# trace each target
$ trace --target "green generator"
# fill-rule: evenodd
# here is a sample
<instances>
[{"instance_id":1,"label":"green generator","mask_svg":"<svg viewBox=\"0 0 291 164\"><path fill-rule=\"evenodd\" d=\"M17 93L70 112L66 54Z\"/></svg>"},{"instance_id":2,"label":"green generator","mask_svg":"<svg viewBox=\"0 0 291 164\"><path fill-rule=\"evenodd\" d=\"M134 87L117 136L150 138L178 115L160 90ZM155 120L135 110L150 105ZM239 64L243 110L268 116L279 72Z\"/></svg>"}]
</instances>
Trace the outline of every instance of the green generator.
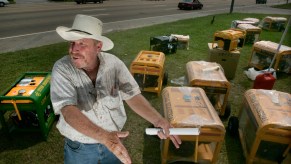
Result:
<instances>
[{"instance_id":1,"label":"green generator","mask_svg":"<svg viewBox=\"0 0 291 164\"><path fill-rule=\"evenodd\" d=\"M52 105L50 98L50 84L51 74L49 73L29 72L24 74L19 78L7 90L0 94L0 119L2 127L8 134L13 131L21 131L25 132L36 131L40 131L46 141L49 132L53 124L55 117L53 110Z\"/></svg>"}]
</instances>

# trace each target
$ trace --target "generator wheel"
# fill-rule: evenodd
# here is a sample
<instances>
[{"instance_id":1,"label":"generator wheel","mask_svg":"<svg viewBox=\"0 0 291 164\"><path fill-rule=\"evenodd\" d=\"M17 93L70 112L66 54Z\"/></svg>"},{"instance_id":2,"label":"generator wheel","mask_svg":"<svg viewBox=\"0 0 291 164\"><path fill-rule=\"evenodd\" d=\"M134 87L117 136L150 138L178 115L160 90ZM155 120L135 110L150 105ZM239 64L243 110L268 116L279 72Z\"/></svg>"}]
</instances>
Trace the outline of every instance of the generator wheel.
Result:
<instances>
[{"instance_id":1,"label":"generator wheel","mask_svg":"<svg viewBox=\"0 0 291 164\"><path fill-rule=\"evenodd\" d=\"M227 129L230 135L232 136L236 136L238 135L238 131L239 123L238 117L232 116L229 118L228 125Z\"/></svg>"},{"instance_id":2,"label":"generator wheel","mask_svg":"<svg viewBox=\"0 0 291 164\"><path fill-rule=\"evenodd\" d=\"M163 81L163 85L167 85L168 83L168 72L166 70L164 73Z\"/></svg>"}]
</instances>

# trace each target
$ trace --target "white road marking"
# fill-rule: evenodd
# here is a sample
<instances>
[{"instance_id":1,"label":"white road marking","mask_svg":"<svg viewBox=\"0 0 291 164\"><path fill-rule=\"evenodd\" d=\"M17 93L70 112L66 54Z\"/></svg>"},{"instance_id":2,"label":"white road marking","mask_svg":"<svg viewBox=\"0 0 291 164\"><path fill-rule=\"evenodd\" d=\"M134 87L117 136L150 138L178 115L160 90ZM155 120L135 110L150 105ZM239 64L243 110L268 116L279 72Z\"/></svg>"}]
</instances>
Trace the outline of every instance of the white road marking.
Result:
<instances>
[{"instance_id":1,"label":"white road marking","mask_svg":"<svg viewBox=\"0 0 291 164\"><path fill-rule=\"evenodd\" d=\"M85 10L81 10L86 12L95 11L103 11L108 9L89 9Z\"/></svg>"},{"instance_id":2,"label":"white road marking","mask_svg":"<svg viewBox=\"0 0 291 164\"><path fill-rule=\"evenodd\" d=\"M15 38L28 36L42 34L46 33L55 32L55 30L50 30L52 31L47 31L35 33L26 34L13 36L8 37L0 38L0 40L10 39Z\"/></svg>"},{"instance_id":3,"label":"white road marking","mask_svg":"<svg viewBox=\"0 0 291 164\"><path fill-rule=\"evenodd\" d=\"M102 16L111 15L109 14L103 13L105 14L100 14L90 15L94 17L97 16Z\"/></svg>"}]
</instances>

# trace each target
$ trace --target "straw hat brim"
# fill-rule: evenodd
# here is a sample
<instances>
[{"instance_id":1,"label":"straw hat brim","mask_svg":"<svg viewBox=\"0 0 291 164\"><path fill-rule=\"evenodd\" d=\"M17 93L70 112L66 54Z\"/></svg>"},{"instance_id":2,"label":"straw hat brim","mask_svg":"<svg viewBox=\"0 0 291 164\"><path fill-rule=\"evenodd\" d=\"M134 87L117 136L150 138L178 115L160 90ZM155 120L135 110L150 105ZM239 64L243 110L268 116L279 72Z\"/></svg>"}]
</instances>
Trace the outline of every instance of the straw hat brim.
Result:
<instances>
[{"instance_id":1,"label":"straw hat brim","mask_svg":"<svg viewBox=\"0 0 291 164\"><path fill-rule=\"evenodd\" d=\"M76 31L75 31L71 28L66 27L62 26L60 26L56 28L56 32L64 39L68 41L75 41L80 39L89 38L94 39L100 41L102 41L103 45L101 49L103 51L107 51L113 48L114 47L114 43L108 38L104 36L98 35L92 35Z\"/></svg>"}]
</instances>

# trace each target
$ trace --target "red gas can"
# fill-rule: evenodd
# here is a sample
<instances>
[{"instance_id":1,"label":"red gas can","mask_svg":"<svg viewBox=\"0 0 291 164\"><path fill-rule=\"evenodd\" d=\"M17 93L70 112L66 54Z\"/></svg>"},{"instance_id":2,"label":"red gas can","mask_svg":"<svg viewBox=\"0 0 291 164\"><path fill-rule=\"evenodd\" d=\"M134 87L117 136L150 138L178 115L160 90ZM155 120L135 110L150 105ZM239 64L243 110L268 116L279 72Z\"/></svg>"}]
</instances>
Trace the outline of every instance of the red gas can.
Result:
<instances>
[{"instance_id":1,"label":"red gas can","mask_svg":"<svg viewBox=\"0 0 291 164\"><path fill-rule=\"evenodd\" d=\"M255 79L253 88L256 89L266 89L270 90L272 89L276 79L274 77L272 74L273 73L267 72L265 73L263 73L256 76L256 79Z\"/></svg>"}]
</instances>

